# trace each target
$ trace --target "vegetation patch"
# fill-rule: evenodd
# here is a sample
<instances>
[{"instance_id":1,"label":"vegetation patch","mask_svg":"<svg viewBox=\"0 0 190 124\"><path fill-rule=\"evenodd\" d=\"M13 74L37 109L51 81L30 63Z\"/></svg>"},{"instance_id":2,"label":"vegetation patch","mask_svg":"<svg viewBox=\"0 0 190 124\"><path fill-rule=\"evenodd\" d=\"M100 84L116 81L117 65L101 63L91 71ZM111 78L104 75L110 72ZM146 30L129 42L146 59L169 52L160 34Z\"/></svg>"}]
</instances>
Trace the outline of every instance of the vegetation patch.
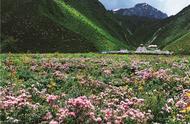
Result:
<instances>
[{"instance_id":1,"label":"vegetation patch","mask_svg":"<svg viewBox=\"0 0 190 124\"><path fill-rule=\"evenodd\" d=\"M178 56L172 56L168 57L162 56L112 55L89 54L1 54L0 79L0 113L1 123L48 123L52 124L65 123L130 123L186 123L190 122L190 102L189 104L190 96L190 80L189 76L190 64L190 60L189 56L180 57Z\"/></svg>"}]
</instances>

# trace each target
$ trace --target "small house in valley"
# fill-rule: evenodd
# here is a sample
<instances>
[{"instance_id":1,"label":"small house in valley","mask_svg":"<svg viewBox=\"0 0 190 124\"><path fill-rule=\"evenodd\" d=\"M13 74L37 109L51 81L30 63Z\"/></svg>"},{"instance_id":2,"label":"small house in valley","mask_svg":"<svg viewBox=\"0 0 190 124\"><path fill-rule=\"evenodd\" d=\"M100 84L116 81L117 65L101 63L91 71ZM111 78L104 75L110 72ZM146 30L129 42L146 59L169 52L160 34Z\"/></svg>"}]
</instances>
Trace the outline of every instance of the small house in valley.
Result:
<instances>
[{"instance_id":1,"label":"small house in valley","mask_svg":"<svg viewBox=\"0 0 190 124\"><path fill-rule=\"evenodd\" d=\"M152 51L159 50L158 46L156 45L149 45L147 49Z\"/></svg>"},{"instance_id":2,"label":"small house in valley","mask_svg":"<svg viewBox=\"0 0 190 124\"><path fill-rule=\"evenodd\" d=\"M141 53L147 52L147 48L142 44L140 44L140 45L136 50L136 52Z\"/></svg>"},{"instance_id":3,"label":"small house in valley","mask_svg":"<svg viewBox=\"0 0 190 124\"><path fill-rule=\"evenodd\" d=\"M140 44L140 46L135 50L137 51L129 51L125 49L122 49L118 51L104 51L100 53L105 54L146 54L161 55L172 55L173 53L174 52L167 51L163 51L159 49L157 45L150 45L146 47L144 44Z\"/></svg>"}]
</instances>

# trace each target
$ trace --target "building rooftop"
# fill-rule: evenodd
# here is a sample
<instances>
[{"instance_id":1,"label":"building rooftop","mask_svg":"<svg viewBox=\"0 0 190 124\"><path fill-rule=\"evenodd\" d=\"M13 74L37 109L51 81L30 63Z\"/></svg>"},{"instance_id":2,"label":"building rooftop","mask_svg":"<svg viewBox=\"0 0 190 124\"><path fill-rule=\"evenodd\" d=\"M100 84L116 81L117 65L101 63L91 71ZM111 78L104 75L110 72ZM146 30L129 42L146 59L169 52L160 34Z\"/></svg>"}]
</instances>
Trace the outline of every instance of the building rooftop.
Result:
<instances>
[{"instance_id":1,"label":"building rooftop","mask_svg":"<svg viewBox=\"0 0 190 124\"><path fill-rule=\"evenodd\" d=\"M148 48L158 48L158 46L156 45L149 45Z\"/></svg>"}]
</instances>

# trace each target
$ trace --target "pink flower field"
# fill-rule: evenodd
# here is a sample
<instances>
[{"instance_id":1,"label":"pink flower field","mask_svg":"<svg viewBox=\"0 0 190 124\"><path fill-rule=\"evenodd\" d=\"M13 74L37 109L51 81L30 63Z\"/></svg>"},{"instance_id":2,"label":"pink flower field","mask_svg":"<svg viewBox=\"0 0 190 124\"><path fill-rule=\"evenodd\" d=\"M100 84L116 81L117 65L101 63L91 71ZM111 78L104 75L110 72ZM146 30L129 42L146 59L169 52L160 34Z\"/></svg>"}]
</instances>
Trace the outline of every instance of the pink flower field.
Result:
<instances>
[{"instance_id":1,"label":"pink flower field","mask_svg":"<svg viewBox=\"0 0 190 124\"><path fill-rule=\"evenodd\" d=\"M174 124L189 124L190 120L190 56L185 56L181 57L177 56L173 56L169 57L165 56L111 55L87 54L2 54L1 57L0 76L0 123L5 124L90 124Z\"/></svg>"}]
</instances>

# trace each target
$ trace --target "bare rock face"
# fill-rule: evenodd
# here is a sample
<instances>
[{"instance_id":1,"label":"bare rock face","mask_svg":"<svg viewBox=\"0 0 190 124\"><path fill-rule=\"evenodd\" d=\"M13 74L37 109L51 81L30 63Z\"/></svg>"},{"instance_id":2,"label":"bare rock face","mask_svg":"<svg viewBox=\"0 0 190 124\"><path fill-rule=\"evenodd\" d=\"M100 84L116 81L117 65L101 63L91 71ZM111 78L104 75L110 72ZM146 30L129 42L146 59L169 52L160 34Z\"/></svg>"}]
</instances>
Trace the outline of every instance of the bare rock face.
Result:
<instances>
[{"instance_id":1,"label":"bare rock face","mask_svg":"<svg viewBox=\"0 0 190 124\"><path fill-rule=\"evenodd\" d=\"M121 15L134 16L136 16L145 17L153 19L164 19L168 17L168 15L153 7L148 4L144 3L141 3L136 5L132 8L126 9L120 9L116 11L113 12L117 13Z\"/></svg>"}]
</instances>

